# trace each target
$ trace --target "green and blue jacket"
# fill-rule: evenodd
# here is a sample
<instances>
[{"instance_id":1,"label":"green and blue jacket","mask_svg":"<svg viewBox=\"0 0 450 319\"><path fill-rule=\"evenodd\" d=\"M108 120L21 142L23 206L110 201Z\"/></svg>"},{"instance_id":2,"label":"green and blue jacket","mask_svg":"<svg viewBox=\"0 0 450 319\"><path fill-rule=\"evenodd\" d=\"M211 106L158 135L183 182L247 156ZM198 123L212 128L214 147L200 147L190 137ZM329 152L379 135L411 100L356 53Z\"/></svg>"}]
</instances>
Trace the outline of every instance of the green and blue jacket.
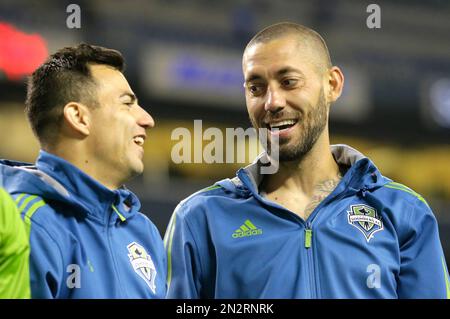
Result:
<instances>
[{"instance_id":1,"label":"green and blue jacket","mask_svg":"<svg viewBox=\"0 0 450 319\"><path fill-rule=\"evenodd\" d=\"M6 160L0 161L0 173L4 178L4 186L15 200L25 222L31 248L30 259L30 277L32 298L164 298L166 291L166 259L161 236L152 222L140 212L140 202L132 192L124 188L111 191L65 160L41 150L35 166Z\"/></svg>"},{"instance_id":2,"label":"green and blue jacket","mask_svg":"<svg viewBox=\"0 0 450 319\"><path fill-rule=\"evenodd\" d=\"M332 146L332 153L337 163L350 167L332 193L322 201L306 220L285 208L261 195L258 188L263 177L260 172L260 160L237 172L237 178L223 180L210 187L191 196L179 204L172 217L165 236L165 245L168 255L168 298L450 298L450 289L447 267L440 241L436 219L424 198L410 189L383 176L371 161L355 150L345 145Z\"/></svg>"}]
</instances>

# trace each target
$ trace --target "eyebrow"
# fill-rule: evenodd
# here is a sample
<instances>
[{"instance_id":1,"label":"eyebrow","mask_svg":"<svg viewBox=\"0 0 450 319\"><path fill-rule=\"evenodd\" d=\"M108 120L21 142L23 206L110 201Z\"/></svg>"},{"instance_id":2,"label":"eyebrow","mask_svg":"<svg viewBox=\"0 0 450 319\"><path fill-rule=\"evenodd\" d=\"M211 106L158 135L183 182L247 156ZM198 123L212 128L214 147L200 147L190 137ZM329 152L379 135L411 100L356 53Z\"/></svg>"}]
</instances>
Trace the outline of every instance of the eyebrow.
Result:
<instances>
[{"instance_id":1,"label":"eyebrow","mask_svg":"<svg viewBox=\"0 0 450 319\"><path fill-rule=\"evenodd\" d=\"M276 72L276 75L279 76L285 75L285 74L293 72L293 73L297 73L301 76L304 77L304 73L300 70L292 67L285 67ZM249 78L245 80L245 83L248 83L253 81L262 79L262 76L261 76L257 74L254 74L249 77Z\"/></svg>"},{"instance_id":2,"label":"eyebrow","mask_svg":"<svg viewBox=\"0 0 450 319\"><path fill-rule=\"evenodd\" d=\"M137 98L135 94L126 92L126 93L121 94L119 98L125 97L129 97L131 100L131 102L137 102L138 99Z\"/></svg>"},{"instance_id":3,"label":"eyebrow","mask_svg":"<svg viewBox=\"0 0 450 319\"><path fill-rule=\"evenodd\" d=\"M255 74L249 77L249 78L245 80L245 83L247 83L257 80L261 79L262 77L258 75Z\"/></svg>"},{"instance_id":4,"label":"eyebrow","mask_svg":"<svg viewBox=\"0 0 450 319\"><path fill-rule=\"evenodd\" d=\"M277 72L277 74L278 76L283 75L287 73L291 73L292 72L300 74L302 76L304 76L304 74L301 70L291 67L285 67Z\"/></svg>"}]
</instances>

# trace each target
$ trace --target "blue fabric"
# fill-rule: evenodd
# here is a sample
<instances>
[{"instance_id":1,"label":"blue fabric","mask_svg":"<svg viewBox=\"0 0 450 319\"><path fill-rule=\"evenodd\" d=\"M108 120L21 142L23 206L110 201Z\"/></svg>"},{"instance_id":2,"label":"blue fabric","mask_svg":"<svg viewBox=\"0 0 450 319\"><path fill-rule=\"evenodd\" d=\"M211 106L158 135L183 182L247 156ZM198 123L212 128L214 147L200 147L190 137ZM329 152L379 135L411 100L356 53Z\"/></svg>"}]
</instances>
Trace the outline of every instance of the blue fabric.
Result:
<instances>
[{"instance_id":1,"label":"blue fabric","mask_svg":"<svg viewBox=\"0 0 450 319\"><path fill-rule=\"evenodd\" d=\"M255 173L255 164L239 171L234 181L227 179L182 201L175 210L165 236L169 265L167 298L448 298L448 273L438 233L437 222L431 210L421 197L404 186L399 186L383 176L369 159L346 146L336 146L333 151L336 161L350 167L336 188L313 212L305 222L297 215L258 194L258 181L262 178ZM350 220L353 210L362 207L366 210L375 209L382 224L378 225ZM352 159L344 154L352 152L358 155ZM249 228L255 226L253 230L242 232L241 226ZM309 248L307 237L308 232L312 234ZM375 232L366 232L364 226Z\"/></svg>"},{"instance_id":2,"label":"blue fabric","mask_svg":"<svg viewBox=\"0 0 450 319\"><path fill-rule=\"evenodd\" d=\"M35 165L4 160L0 161L0 175L3 175L4 186L14 197L22 209L22 217L30 222L30 243L31 247L30 264L30 274L32 293L32 298L164 298L166 291L166 276L167 266L164 248L160 234L152 222L140 212L140 202L132 192L124 188L111 191L68 162L54 155L41 151ZM31 213L32 205L43 200L47 204L41 207L29 218L24 216ZM113 204L125 219L123 222L113 208Z\"/></svg>"}]
</instances>

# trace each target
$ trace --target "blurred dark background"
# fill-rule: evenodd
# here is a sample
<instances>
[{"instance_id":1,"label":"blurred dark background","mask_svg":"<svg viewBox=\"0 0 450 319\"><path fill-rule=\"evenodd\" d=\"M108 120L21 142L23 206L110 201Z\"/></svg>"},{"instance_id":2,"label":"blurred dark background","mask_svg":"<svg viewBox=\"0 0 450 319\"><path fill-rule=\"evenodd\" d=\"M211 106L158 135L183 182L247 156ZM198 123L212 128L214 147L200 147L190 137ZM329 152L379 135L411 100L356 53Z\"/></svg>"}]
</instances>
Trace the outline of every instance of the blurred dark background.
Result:
<instances>
[{"instance_id":1,"label":"blurred dark background","mask_svg":"<svg viewBox=\"0 0 450 319\"><path fill-rule=\"evenodd\" d=\"M330 128L332 143L347 143L369 156L385 175L414 189L428 200L439 222L441 239L448 259L450 252L450 1L375 1L381 10L381 28L370 29L365 22L370 14L366 10L371 1L234 0L230 1L204 0L47 1L0 0L0 157L34 162L39 148L24 117L25 79L49 54L62 47L83 42L114 48L122 52L127 62L126 75L142 106L148 110L156 120L156 127L149 132L145 155L146 169L144 174L127 185L141 197L144 212L154 221L163 236L172 211L180 200L219 179L234 176L236 169L245 164L176 164L171 158L171 149L178 142L170 139L174 128L186 127L192 130L195 118L203 120L203 130L209 127L228 128L249 127L242 86L241 55L246 44L257 31L275 22L290 21L306 25L320 32L327 42L334 64L341 67L346 77L345 89L342 98L332 107ZM76 3L81 10L81 28L70 29L65 22L73 12L65 12L70 3Z\"/></svg>"}]
</instances>

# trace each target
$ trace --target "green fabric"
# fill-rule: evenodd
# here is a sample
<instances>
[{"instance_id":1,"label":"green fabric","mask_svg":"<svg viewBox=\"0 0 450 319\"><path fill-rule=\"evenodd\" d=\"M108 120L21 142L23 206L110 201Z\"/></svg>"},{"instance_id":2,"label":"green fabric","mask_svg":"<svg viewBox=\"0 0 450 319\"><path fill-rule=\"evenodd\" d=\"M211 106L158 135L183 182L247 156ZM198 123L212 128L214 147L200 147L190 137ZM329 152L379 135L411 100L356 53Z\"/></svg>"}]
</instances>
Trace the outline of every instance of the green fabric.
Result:
<instances>
[{"instance_id":1,"label":"green fabric","mask_svg":"<svg viewBox=\"0 0 450 319\"><path fill-rule=\"evenodd\" d=\"M403 185L398 183L392 182L387 184L384 186L392 189L401 190L405 192L409 193L414 196L415 196L421 201L428 206L429 206L425 199L419 194L410 189Z\"/></svg>"},{"instance_id":2,"label":"green fabric","mask_svg":"<svg viewBox=\"0 0 450 319\"><path fill-rule=\"evenodd\" d=\"M0 299L30 298L29 262L29 246L24 224L20 217L20 214L12 198L6 192L3 188L0 188Z\"/></svg>"},{"instance_id":3,"label":"green fabric","mask_svg":"<svg viewBox=\"0 0 450 319\"><path fill-rule=\"evenodd\" d=\"M175 229L176 223L176 214L174 214L171 221L169 225L170 230L168 238L169 238L168 243L167 247L166 245L168 262L167 265L168 269L167 270L167 290L168 290L171 284L172 274L172 247L173 237Z\"/></svg>"},{"instance_id":4,"label":"green fabric","mask_svg":"<svg viewBox=\"0 0 450 319\"><path fill-rule=\"evenodd\" d=\"M446 286L447 299L450 299L450 282L447 273L447 268L445 262L444 257L440 257L442 258L442 263L444 274L444 275Z\"/></svg>"},{"instance_id":5,"label":"green fabric","mask_svg":"<svg viewBox=\"0 0 450 319\"><path fill-rule=\"evenodd\" d=\"M306 229L305 232L305 248L309 248L311 247L312 237L312 230L310 229Z\"/></svg>"},{"instance_id":6,"label":"green fabric","mask_svg":"<svg viewBox=\"0 0 450 319\"><path fill-rule=\"evenodd\" d=\"M213 185L211 186L210 186L206 188L199 191L200 192L204 192L220 188L222 186L217 185Z\"/></svg>"},{"instance_id":7,"label":"green fabric","mask_svg":"<svg viewBox=\"0 0 450 319\"><path fill-rule=\"evenodd\" d=\"M126 218L121 214L120 213L117 208L113 205L112 206L113 209L119 217L122 222L126 220Z\"/></svg>"},{"instance_id":8,"label":"green fabric","mask_svg":"<svg viewBox=\"0 0 450 319\"><path fill-rule=\"evenodd\" d=\"M31 229L32 221L31 223L31 218L33 215L40 207L45 206L45 202L42 200L35 202L28 210L25 215L24 220L25 224L25 228L28 240L30 237Z\"/></svg>"}]
</instances>

